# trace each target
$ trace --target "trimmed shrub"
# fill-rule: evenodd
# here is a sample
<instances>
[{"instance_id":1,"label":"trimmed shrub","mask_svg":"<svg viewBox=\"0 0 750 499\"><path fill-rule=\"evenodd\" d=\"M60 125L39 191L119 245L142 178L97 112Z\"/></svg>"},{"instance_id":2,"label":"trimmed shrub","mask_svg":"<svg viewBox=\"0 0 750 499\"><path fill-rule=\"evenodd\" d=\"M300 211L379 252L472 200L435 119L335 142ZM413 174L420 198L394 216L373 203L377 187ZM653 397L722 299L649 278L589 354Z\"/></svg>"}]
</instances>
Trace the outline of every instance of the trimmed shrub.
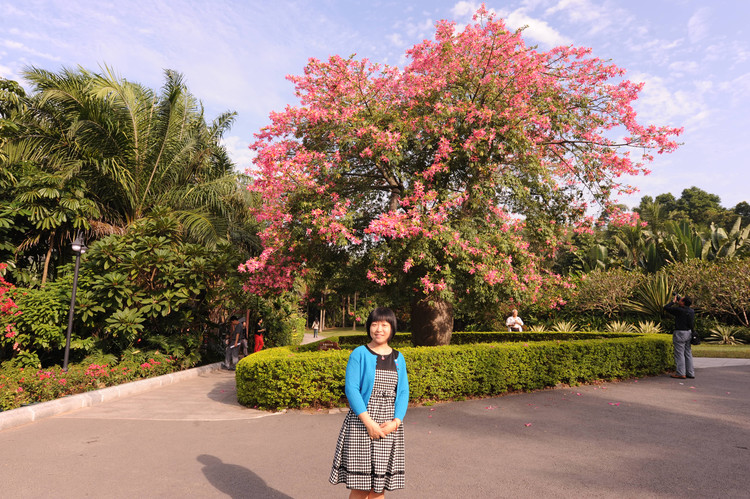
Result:
<instances>
[{"instance_id":1,"label":"trimmed shrub","mask_svg":"<svg viewBox=\"0 0 750 499\"><path fill-rule=\"evenodd\" d=\"M451 339L451 345L464 345L480 343L505 342L535 342L553 340L565 341L572 340L614 338L634 336L632 334L617 332L588 332L582 331L566 332L544 331L529 331L519 332L453 332ZM366 344L370 341L366 334L337 337L333 336L325 339L337 342L343 348L353 349L358 346ZM413 346L410 333L397 333L389 343L394 348L399 349ZM310 343L299 347L299 351L310 351L317 350L317 343Z\"/></svg>"},{"instance_id":2,"label":"trimmed shrub","mask_svg":"<svg viewBox=\"0 0 750 499\"><path fill-rule=\"evenodd\" d=\"M518 333L538 340L521 343L502 342L428 347L396 347L406 358L410 384L410 401L451 400L496 395L512 391L534 390L563 383L574 384L599 379L609 379L658 374L673 366L671 337L664 335L646 335L591 333ZM240 360L236 373L239 403L264 409L326 407L344 404L344 380L349 351L301 351L287 347L260 352ZM356 340L367 341L364 335L360 337L342 337L340 343L353 345ZM514 333L458 333L458 337L472 335L493 335L512 336ZM588 335L606 339L577 339L565 342L572 336Z\"/></svg>"}]
</instances>

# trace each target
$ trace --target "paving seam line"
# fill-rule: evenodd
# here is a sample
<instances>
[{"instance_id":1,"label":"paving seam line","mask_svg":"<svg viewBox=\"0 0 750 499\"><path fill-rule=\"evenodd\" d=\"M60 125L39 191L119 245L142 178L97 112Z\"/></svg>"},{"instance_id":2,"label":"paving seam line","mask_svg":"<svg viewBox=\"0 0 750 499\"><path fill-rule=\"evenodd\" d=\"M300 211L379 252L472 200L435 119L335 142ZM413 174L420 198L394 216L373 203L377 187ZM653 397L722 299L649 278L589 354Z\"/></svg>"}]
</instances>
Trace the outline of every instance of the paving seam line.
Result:
<instances>
[{"instance_id":1,"label":"paving seam line","mask_svg":"<svg viewBox=\"0 0 750 499\"><path fill-rule=\"evenodd\" d=\"M7 411L0 412L0 431L7 429L24 425L45 418L50 417L82 408L89 407L124 397L141 393L162 386L169 385L182 380L220 369L222 363L214 363L207 365L123 384L69 396L54 400L35 404Z\"/></svg>"}]
</instances>

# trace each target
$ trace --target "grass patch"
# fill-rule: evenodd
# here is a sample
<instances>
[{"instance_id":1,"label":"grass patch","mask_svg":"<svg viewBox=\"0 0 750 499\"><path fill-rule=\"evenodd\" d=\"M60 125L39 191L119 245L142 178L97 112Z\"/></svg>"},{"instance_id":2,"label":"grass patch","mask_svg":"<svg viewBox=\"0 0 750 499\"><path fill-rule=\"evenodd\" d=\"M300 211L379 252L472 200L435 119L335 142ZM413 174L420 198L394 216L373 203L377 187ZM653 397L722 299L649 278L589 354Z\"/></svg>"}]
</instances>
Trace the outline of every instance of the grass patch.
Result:
<instances>
[{"instance_id":1,"label":"grass patch","mask_svg":"<svg viewBox=\"0 0 750 499\"><path fill-rule=\"evenodd\" d=\"M723 345L702 343L701 345L692 346L692 352L694 357L727 358L737 358L750 359L750 345Z\"/></svg>"}]
</instances>

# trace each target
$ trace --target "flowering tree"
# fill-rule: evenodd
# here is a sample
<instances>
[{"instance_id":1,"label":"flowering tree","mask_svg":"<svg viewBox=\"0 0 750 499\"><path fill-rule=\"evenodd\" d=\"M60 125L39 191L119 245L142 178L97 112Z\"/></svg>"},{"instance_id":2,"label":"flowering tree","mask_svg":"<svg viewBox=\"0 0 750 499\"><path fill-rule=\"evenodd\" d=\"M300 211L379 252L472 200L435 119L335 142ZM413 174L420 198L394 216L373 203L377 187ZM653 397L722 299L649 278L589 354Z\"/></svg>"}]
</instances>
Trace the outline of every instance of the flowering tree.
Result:
<instances>
[{"instance_id":1,"label":"flowering tree","mask_svg":"<svg viewBox=\"0 0 750 499\"><path fill-rule=\"evenodd\" d=\"M12 351L17 351L19 346L16 338L18 334L16 327L14 318L20 314L18 307L11 296L14 286L5 280L3 275L8 265L4 263L0 263L0 325L2 337L0 337L0 343L4 348L12 344ZM3 352L0 352L0 360L4 357Z\"/></svg>"},{"instance_id":2,"label":"flowering tree","mask_svg":"<svg viewBox=\"0 0 750 499\"><path fill-rule=\"evenodd\" d=\"M554 254L560 235L572 225L584 221L589 202L606 208L611 195L632 189L618 178L643 173L652 154L674 151L679 129L640 125L631 105L642 86L620 78L624 71L589 55L589 49L558 47L544 53L525 46L521 31L512 32L481 7L470 26L459 32L453 22L438 22L434 41L425 41L406 52L410 62L403 70L351 58L332 57L326 62L311 59L302 76L292 76L301 105L271 115L271 124L261 130L251 147L257 154L249 188L264 200L255 215L265 224L262 255L243 264L250 290L290 287L294 276L338 257L367 262L366 278L397 290L411 298L412 330L417 345L449 342L454 309L479 310L503 300L533 302L542 288L562 280L544 269L543 261ZM643 154L631 159L630 148Z\"/></svg>"}]
</instances>

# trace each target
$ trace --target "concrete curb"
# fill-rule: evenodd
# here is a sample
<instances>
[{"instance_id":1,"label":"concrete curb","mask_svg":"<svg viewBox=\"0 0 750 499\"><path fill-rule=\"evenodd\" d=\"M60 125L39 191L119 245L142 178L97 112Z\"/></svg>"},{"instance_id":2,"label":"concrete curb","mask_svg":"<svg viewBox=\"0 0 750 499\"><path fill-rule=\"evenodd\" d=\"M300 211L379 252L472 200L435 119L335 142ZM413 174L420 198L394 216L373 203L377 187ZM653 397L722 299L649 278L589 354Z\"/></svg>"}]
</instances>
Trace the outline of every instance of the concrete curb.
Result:
<instances>
[{"instance_id":1,"label":"concrete curb","mask_svg":"<svg viewBox=\"0 0 750 499\"><path fill-rule=\"evenodd\" d=\"M54 400L7 411L0 412L0 431L30 423L45 418L50 417L85 407L89 407L131 395L138 394L162 386L168 385L209 372L220 369L221 363L215 363L195 368L176 372L152 378L145 379L97 390L69 396Z\"/></svg>"}]
</instances>

